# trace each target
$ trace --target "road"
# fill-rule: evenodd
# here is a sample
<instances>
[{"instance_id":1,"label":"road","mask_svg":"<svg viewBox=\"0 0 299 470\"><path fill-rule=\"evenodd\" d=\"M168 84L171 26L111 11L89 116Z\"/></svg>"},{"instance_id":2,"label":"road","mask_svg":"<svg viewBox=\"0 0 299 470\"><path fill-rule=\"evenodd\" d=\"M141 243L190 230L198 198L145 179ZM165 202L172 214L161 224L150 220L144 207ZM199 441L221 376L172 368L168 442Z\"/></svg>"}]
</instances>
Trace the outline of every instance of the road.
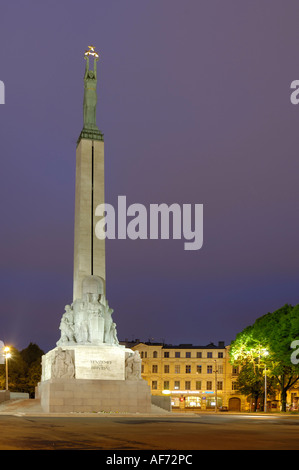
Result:
<instances>
[{"instance_id":1,"label":"road","mask_svg":"<svg viewBox=\"0 0 299 470\"><path fill-rule=\"evenodd\" d=\"M165 415L128 416L124 415L51 416L33 415L20 413L10 414L0 413L0 450L72 450L115 450L126 451L149 450L154 451L171 450L299 450L299 417L293 416L251 414L253 415L223 413L213 414L200 414L184 415L172 413Z\"/></svg>"}]
</instances>

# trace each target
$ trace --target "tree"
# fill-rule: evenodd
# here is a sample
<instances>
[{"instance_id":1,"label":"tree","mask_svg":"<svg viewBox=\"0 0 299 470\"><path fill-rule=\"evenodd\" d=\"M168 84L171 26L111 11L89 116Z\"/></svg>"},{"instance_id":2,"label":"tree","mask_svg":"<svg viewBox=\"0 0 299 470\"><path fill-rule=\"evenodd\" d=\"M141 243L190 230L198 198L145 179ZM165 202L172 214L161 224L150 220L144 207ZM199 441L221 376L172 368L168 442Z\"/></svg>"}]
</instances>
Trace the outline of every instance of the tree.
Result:
<instances>
[{"instance_id":1,"label":"tree","mask_svg":"<svg viewBox=\"0 0 299 470\"><path fill-rule=\"evenodd\" d=\"M8 379L9 390L14 391L25 392L26 376L26 369L27 369L25 361L22 358L19 351L15 348L11 347L10 350L11 357L8 360L8 375L9 381ZM6 377L5 365L1 365L0 374L0 380L1 388L5 389Z\"/></svg>"},{"instance_id":2,"label":"tree","mask_svg":"<svg viewBox=\"0 0 299 470\"><path fill-rule=\"evenodd\" d=\"M259 398L261 398L263 393L263 382L261 377L260 370L256 370L251 362L247 360L242 366L236 382L236 385L238 392L248 397L253 398L254 402L254 410L256 411Z\"/></svg>"},{"instance_id":3,"label":"tree","mask_svg":"<svg viewBox=\"0 0 299 470\"><path fill-rule=\"evenodd\" d=\"M34 397L35 388L41 377L41 357L44 353L36 344L30 343L28 347L19 352L16 348L10 347L11 357L8 361L8 379L9 390L13 392L22 392L29 393L30 397ZM0 388L5 389L6 378L5 365L0 365Z\"/></svg>"},{"instance_id":4,"label":"tree","mask_svg":"<svg viewBox=\"0 0 299 470\"><path fill-rule=\"evenodd\" d=\"M286 396L287 392L299 379L299 365L291 363L291 357L292 351L291 344L295 339L299 339L299 305L294 307L290 305L286 305L272 313L269 313L257 319L253 325L245 328L242 332L237 335L230 348L230 356L232 364L241 364L249 360L253 364L261 363L267 367L267 376L273 376L276 378L280 388L282 411L286 411ZM264 352L267 352L267 357Z\"/></svg>"},{"instance_id":5,"label":"tree","mask_svg":"<svg viewBox=\"0 0 299 470\"><path fill-rule=\"evenodd\" d=\"M39 361L41 360L41 356L45 354L44 353L39 347L39 346L33 343L30 343L27 348L23 349L20 353L23 359L29 367L33 362Z\"/></svg>"},{"instance_id":6,"label":"tree","mask_svg":"<svg viewBox=\"0 0 299 470\"><path fill-rule=\"evenodd\" d=\"M256 360L251 362L248 359L244 362L242 362L242 367L238 376L236 383L236 385L238 392L244 395L253 399L254 405L254 411L256 411L259 402L264 404L265 393L264 383L265 385L265 369L264 364L257 361ZM267 391L268 395L273 395L277 389L277 384L275 378L271 377L272 378L268 378L267 385Z\"/></svg>"}]
</instances>

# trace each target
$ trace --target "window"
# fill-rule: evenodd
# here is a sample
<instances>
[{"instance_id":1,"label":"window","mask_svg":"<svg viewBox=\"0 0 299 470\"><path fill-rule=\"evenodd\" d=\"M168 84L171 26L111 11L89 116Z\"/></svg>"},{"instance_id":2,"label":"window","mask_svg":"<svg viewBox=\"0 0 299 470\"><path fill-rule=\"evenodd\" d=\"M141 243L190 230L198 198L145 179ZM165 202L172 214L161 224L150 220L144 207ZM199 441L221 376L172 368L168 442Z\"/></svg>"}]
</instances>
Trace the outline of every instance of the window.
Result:
<instances>
[{"instance_id":1,"label":"window","mask_svg":"<svg viewBox=\"0 0 299 470\"><path fill-rule=\"evenodd\" d=\"M202 358L202 352L197 352L197 358Z\"/></svg>"},{"instance_id":2,"label":"window","mask_svg":"<svg viewBox=\"0 0 299 470\"><path fill-rule=\"evenodd\" d=\"M169 352L165 351L164 354L164 358L169 358Z\"/></svg>"},{"instance_id":3,"label":"window","mask_svg":"<svg viewBox=\"0 0 299 470\"><path fill-rule=\"evenodd\" d=\"M232 374L234 375L238 375L239 371L239 367L238 366L234 366L233 368L232 366Z\"/></svg>"},{"instance_id":4,"label":"window","mask_svg":"<svg viewBox=\"0 0 299 470\"><path fill-rule=\"evenodd\" d=\"M232 390L238 390L237 386L237 382L235 381L233 381L232 384Z\"/></svg>"},{"instance_id":5,"label":"window","mask_svg":"<svg viewBox=\"0 0 299 470\"><path fill-rule=\"evenodd\" d=\"M186 365L185 370L186 374L189 373L191 373L191 365Z\"/></svg>"},{"instance_id":6,"label":"window","mask_svg":"<svg viewBox=\"0 0 299 470\"><path fill-rule=\"evenodd\" d=\"M201 381L196 381L196 390L201 390Z\"/></svg>"},{"instance_id":7,"label":"window","mask_svg":"<svg viewBox=\"0 0 299 470\"><path fill-rule=\"evenodd\" d=\"M174 384L174 389L179 390L180 388L180 381L175 381Z\"/></svg>"},{"instance_id":8,"label":"window","mask_svg":"<svg viewBox=\"0 0 299 470\"><path fill-rule=\"evenodd\" d=\"M144 353L143 350L140 354L140 357L143 358L144 357Z\"/></svg>"},{"instance_id":9,"label":"window","mask_svg":"<svg viewBox=\"0 0 299 470\"><path fill-rule=\"evenodd\" d=\"M180 358L180 352L175 352L175 356L176 358Z\"/></svg>"},{"instance_id":10,"label":"window","mask_svg":"<svg viewBox=\"0 0 299 470\"><path fill-rule=\"evenodd\" d=\"M191 352L186 352L186 358L191 358Z\"/></svg>"},{"instance_id":11,"label":"window","mask_svg":"<svg viewBox=\"0 0 299 470\"><path fill-rule=\"evenodd\" d=\"M217 381L217 390L223 390L223 382L221 381Z\"/></svg>"},{"instance_id":12,"label":"window","mask_svg":"<svg viewBox=\"0 0 299 470\"><path fill-rule=\"evenodd\" d=\"M210 374L213 372L213 366L212 365L208 365L207 368L207 373Z\"/></svg>"},{"instance_id":13,"label":"window","mask_svg":"<svg viewBox=\"0 0 299 470\"><path fill-rule=\"evenodd\" d=\"M157 351L154 351L153 354L153 358L157 358L158 356L158 355Z\"/></svg>"},{"instance_id":14,"label":"window","mask_svg":"<svg viewBox=\"0 0 299 470\"><path fill-rule=\"evenodd\" d=\"M157 390L157 381L152 381L152 390Z\"/></svg>"},{"instance_id":15,"label":"window","mask_svg":"<svg viewBox=\"0 0 299 470\"><path fill-rule=\"evenodd\" d=\"M191 390L191 381L185 381L185 390Z\"/></svg>"},{"instance_id":16,"label":"window","mask_svg":"<svg viewBox=\"0 0 299 470\"><path fill-rule=\"evenodd\" d=\"M174 369L175 374L179 374L180 372L180 365L175 365L175 371Z\"/></svg>"},{"instance_id":17,"label":"window","mask_svg":"<svg viewBox=\"0 0 299 470\"><path fill-rule=\"evenodd\" d=\"M213 357L212 354L214 353L210 352L207 352L207 358L212 358Z\"/></svg>"},{"instance_id":18,"label":"window","mask_svg":"<svg viewBox=\"0 0 299 470\"><path fill-rule=\"evenodd\" d=\"M218 352L218 358L223 358L224 356L223 357L223 352Z\"/></svg>"},{"instance_id":19,"label":"window","mask_svg":"<svg viewBox=\"0 0 299 470\"><path fill-rule=\"evenodd\" d=\"M201 365L197 365L197 374L201 374L202 372L202 366Z\"/></svg>"},{"instance_id":20,"label":"window","mask_svg":"<svg viewBox=\"0 0 299 470\"><path fill-rule=\"evenodd\" d=\"M158 373L158 365L152 365L152 373Z\"/></svg>"},{"instance_id":21,"label":"window","mask_svg":"<svg viewBox=\"0 0 299 470\"><path fill-rule=\"evenodd\" d=\"M165 390L169 390L170 389L169 385L169 381L164 381L163 388Z\"/></svg>"},{"instance_id":22,"label":"window","mask_svg":"<svg viewBox=\"0 0 299 470\"><path fill-rule=\"evenodd\" d=\"M164 365L164 373L169 373L169 369L170 371L169 365Z\"/></svg>"},{"instance_id":23,"label":"window","mask_svg":"<svg viewBox=\"0 0 299 470\"><path fill-rule=\"evenodd\" d=\"M223 374L223 365L218 365L218 372L219 374Z\"/></svg>"},{"instance_id":24,"label":"window","mask_svg":"<svg viewBox=\"0 0 299 470\"><path fill-rule=\"evenodd\" d=\"M141 373L144 373L144 366L142 363L141 368Z\"/></svg>"},{"instance_id":25,"label":"window","mask_svg":"<svg viewBox=\"0 0 299 470\"><path fill-rule=\"evenodd\" d=\"M206 384L206 390L212 390L212 381L207 381Z\"/></svg>"}]
</instances>

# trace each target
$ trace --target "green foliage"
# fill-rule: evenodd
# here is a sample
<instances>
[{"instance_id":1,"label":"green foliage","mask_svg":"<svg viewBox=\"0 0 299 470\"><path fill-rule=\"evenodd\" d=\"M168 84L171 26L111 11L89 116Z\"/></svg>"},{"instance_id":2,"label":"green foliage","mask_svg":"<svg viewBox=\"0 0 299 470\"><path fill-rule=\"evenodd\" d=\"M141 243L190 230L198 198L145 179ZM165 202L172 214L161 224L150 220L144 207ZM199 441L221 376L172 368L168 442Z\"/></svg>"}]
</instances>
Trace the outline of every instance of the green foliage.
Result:
<instances>
[{"instance_id":1,"label":"green foliage","mask_svg":"<svg viewBox=\"0 0 299 470\"><path fill-rule=\"evenodd\" d=\"M34 396L35 387L40 380L41 374L41 357L44 353L36 344L30 343L28 347L20 352L16 348L10 347L11 358L8 359L8 378L9 390L13 392L25 392L30 394L30 398ZM6 382L5 365L0 365L0 389L5 389Z\"/></svg>"},{"instance_id":2,"label":"green foliage","mask_svg":"<svg viewBox=\"0 0 299 470\"><path fill-rule=\"evenodd\" d=\"M262 363L264 367L267 367L267 374L276 378L280 386L282 406L283 410L285 410L286 391L293 386L299 378L299 365L291 363L291 355L292 353L291 344L294 340L299 339L299 305L294 307L288 304L272 313L269 313L257 319L253 325L247 327L237 335L230 348L230 361L234 364L251 363L255 373L258 366Z\"/></svg>"}]
</instances>

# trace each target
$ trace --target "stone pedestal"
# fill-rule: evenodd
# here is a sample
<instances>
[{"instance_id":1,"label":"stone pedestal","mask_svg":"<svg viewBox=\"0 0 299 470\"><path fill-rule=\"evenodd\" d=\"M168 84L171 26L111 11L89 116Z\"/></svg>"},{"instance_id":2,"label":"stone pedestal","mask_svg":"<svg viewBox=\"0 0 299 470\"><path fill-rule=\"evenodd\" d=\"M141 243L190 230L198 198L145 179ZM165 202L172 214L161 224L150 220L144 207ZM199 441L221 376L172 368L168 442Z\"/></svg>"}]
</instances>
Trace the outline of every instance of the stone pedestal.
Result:
<instances>
[{"instance_id":1,"label":"stone pedestal","mask_svg":"<svg viewBox=\"0 0 299 470\"><path fill-rule=\"evenodd\" d=\"M110 345L106 344L98 345L87 344L89 345L68 344L68 345L59 346L45 354L42 358L42 376L37 388L37 396L40 400L44 412L53 413L86 412L110 412L149 413L151 409L151 396L150 387L141 377L140 369L141 363L139 353L120 345Z\"/></svg>"},{"instance_id":2,"label":"stone pedestal","mask_svg":"<svg viewBox=\"0 0 299 470\"><path fill-rule=\"evenodd\" d=\"M46 354L42 357L42 382L53 378L60 379L68 378L94 380L125 380L125 363L127 358L134 352L126 347L103 344L99 346L93 345L65 345L61 347L57 347Z\"/></svg>"},{"instance_id":3,"label":"stone pedestal","mask_svg":"<svg viewBox=\"0 0 299 470\"><path fill-rule=\"evenodd\" d=\"M89 413L102 412L151 413L151 399L150 388L144 380L133 381L125 380L103 380L63 379L51 379L40 383L38 387L38 397L40 398L43 411L49 413Z\"/></svg>"}]
</instances>

